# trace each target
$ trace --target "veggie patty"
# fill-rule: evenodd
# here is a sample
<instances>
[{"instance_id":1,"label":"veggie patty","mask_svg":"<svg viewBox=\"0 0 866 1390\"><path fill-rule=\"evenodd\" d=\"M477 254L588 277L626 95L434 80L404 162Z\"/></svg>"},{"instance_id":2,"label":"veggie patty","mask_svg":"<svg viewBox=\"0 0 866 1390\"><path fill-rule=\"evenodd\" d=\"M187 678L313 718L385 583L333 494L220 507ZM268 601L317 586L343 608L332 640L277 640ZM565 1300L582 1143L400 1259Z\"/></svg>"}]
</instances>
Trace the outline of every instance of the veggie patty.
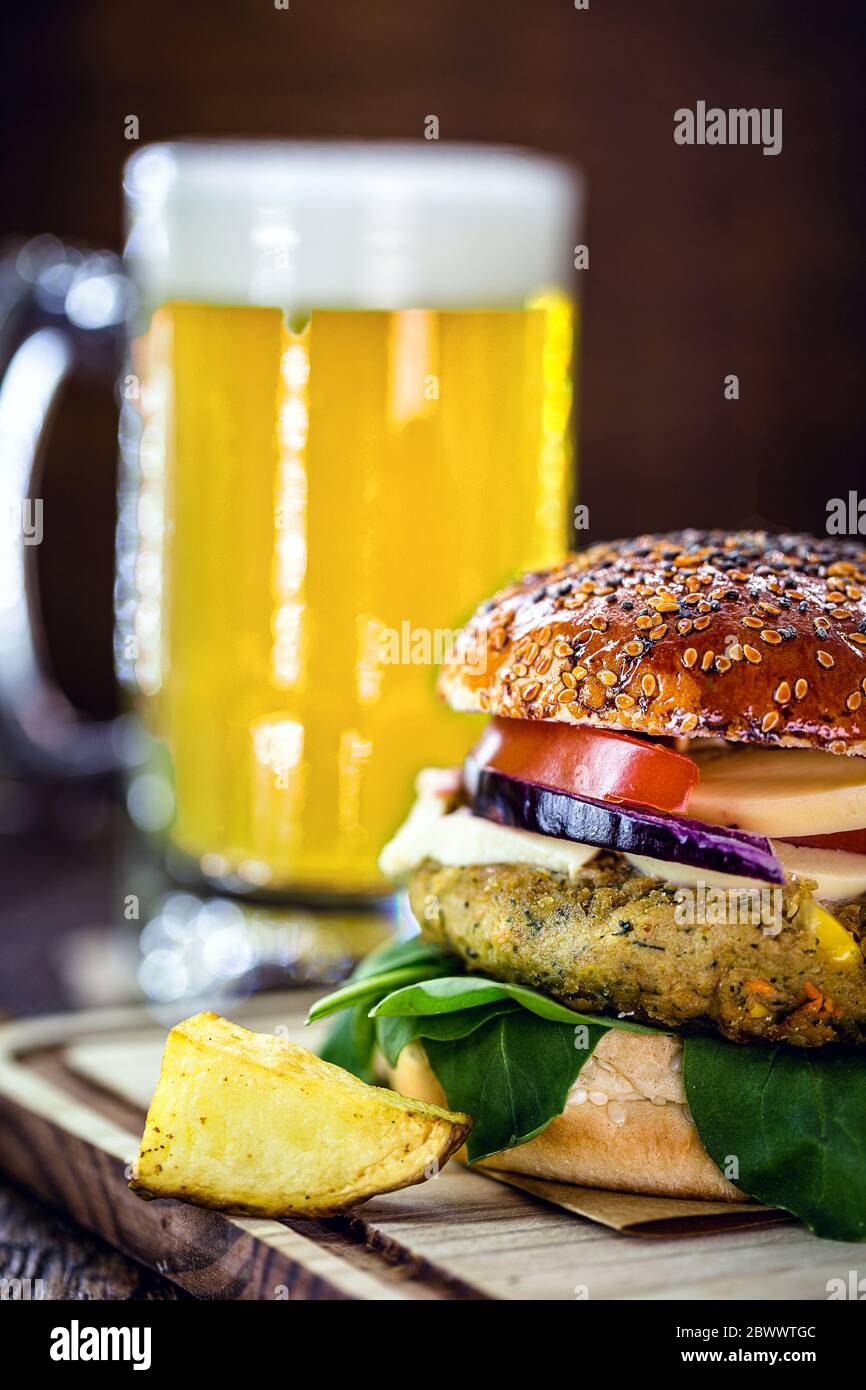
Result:
<instances>
[{"instance_id":1,"label":"veggie patty","mask_svg":"<svg viewBox=\"0 0 866 1390\"><path fill-rule=\"evenodd\" d=\"M791 883L776 889L778 910L769 920L742 912L714 924L711 911L697 912L697 921L685 921L676 886L633 872L619 855L605 855L585 867L576 878L519 864L447 868L428 860L413 873L409 885L412 908L425 936L459 954L470 970L539 989L576 1009L614 1014L683 1031L715 1031L732 1040L782 1042L806 1047L866 1042L866 962L863 955L866 909L863 899L834 910L836 921L820 908L804 886Z\"/></svg>"}]
</instances>

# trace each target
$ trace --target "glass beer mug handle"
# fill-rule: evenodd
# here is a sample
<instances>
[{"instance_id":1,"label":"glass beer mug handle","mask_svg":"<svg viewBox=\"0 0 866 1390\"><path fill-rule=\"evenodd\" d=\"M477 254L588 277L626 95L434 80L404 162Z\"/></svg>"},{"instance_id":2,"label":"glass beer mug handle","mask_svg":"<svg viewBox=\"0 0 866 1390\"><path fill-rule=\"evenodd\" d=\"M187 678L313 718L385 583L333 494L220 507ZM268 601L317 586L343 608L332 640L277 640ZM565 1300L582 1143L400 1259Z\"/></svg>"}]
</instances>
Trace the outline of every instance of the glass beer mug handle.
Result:
<instances>
[{"instance_id":1,"label":"glass beer mug handle","mask_svg":"<svg viewBox=\"0 0 866 1390\"><path fill-rule=\"evenodd\" d=\"M0 732L7 757L14 767L41 776L78 777L104 774L125 765L125 720L97 722L85 720L56 685L41 659L27 583L27 549L42 540L42 501L33 497L34 471L62 384L75 366L112 383L117 379L129 289L117 256L64 246L51 237L40 237L11 251L0 262Z\"/></svg>"}]
</instances>

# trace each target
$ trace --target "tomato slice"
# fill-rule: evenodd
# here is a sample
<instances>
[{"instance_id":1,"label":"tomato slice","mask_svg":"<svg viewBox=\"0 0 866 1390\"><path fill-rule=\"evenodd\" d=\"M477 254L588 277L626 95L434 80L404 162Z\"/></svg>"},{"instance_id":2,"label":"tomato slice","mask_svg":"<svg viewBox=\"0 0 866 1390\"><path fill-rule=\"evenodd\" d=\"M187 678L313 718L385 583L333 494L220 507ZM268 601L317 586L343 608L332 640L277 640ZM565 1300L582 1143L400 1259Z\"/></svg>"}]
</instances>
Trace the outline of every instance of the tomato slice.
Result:
<instances>
[{"instance_id":1,"label":"tomato slice","mask_svg":"<svg viewBox=\"0 0 866 1390\"><path fill-rule=\"evenodd\" d=\"M800 846L812 847L820 849L839 850L866 855L866 828L857 830L802 837L784 837L785 842Z\"/></svg>"},{"instance_id":2,"label":"tomato slice","mask_svg":"<svg viewBox=\"0 0 866 1390\"><path fill-rule=\"evenodd\" d=\"M575 795L627 802L673 812L685 812L692 791L700 777L695 761L659 743L608 730L553 722L493 718L468 758L470 765L489 768L518 779Z\"/></svg>"}]
</instances>

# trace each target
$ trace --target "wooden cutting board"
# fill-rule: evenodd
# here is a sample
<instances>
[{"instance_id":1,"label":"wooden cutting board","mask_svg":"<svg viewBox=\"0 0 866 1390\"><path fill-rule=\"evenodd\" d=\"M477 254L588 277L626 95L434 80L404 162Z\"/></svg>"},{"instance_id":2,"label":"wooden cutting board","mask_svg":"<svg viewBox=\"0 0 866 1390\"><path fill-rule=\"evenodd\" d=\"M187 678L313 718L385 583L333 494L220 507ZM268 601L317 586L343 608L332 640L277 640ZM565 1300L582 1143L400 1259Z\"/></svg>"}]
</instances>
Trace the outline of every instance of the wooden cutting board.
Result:
<instances>
[{"instance_id":1,"label":"wooden cutting board","mask_svg":"<svg viewBox=\"0 0 866 1390\"><path fill-rule=\"evenodd\" d=\"M279 1222L231 1217L168 1200L145 1202L128 1190L127 1177L159 1066L165 1030L142 1009L92 1012L9 1024L0 1029L0 1166L31 1190L125 1252L200 1297L240 1299L658 1299L824 1299L827 1280L862 1263L863 1247L820 1241L792 1223L703 1235L642 1237L619 1233L453 1163L433 1181L376 1199L339 1219ZM301 1025L311 994L264 995L230 1014L241 1022L315 1047L316 1036Z\"/></svg>"}]
</instances>

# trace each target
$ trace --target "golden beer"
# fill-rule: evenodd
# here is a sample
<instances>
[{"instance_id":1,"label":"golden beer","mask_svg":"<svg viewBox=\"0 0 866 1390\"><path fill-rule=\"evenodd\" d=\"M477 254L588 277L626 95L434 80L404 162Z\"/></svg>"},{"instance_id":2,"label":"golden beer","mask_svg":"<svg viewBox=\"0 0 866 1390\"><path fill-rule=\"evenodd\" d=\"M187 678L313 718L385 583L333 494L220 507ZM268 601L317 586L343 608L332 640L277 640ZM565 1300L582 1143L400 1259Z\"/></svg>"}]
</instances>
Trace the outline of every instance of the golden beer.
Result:
<instances>
[{"instance_id":1,"label":"golden beer","mask_svg":"<svg viewBox=\"0 0 866 1390\"><path fill-rule=\"evenodd\" d=\"M459 761L474 730L435 699L435 659L479 598L523 568L548 565L565 549L570 501L571 303L561 288L542 284L513 306L375 307L327 305L290 313L281 305L204 302L176 296L152 307L135 346L133 366L140 381L138 463L131 491L135 523L128 537L130 592L124 613L138 704L149 733L168 753L175 786L171 844L213 880L276 890L356 894L383 892L376 856L407 810L418 766Z\"/></svg>"}]
</instances>

